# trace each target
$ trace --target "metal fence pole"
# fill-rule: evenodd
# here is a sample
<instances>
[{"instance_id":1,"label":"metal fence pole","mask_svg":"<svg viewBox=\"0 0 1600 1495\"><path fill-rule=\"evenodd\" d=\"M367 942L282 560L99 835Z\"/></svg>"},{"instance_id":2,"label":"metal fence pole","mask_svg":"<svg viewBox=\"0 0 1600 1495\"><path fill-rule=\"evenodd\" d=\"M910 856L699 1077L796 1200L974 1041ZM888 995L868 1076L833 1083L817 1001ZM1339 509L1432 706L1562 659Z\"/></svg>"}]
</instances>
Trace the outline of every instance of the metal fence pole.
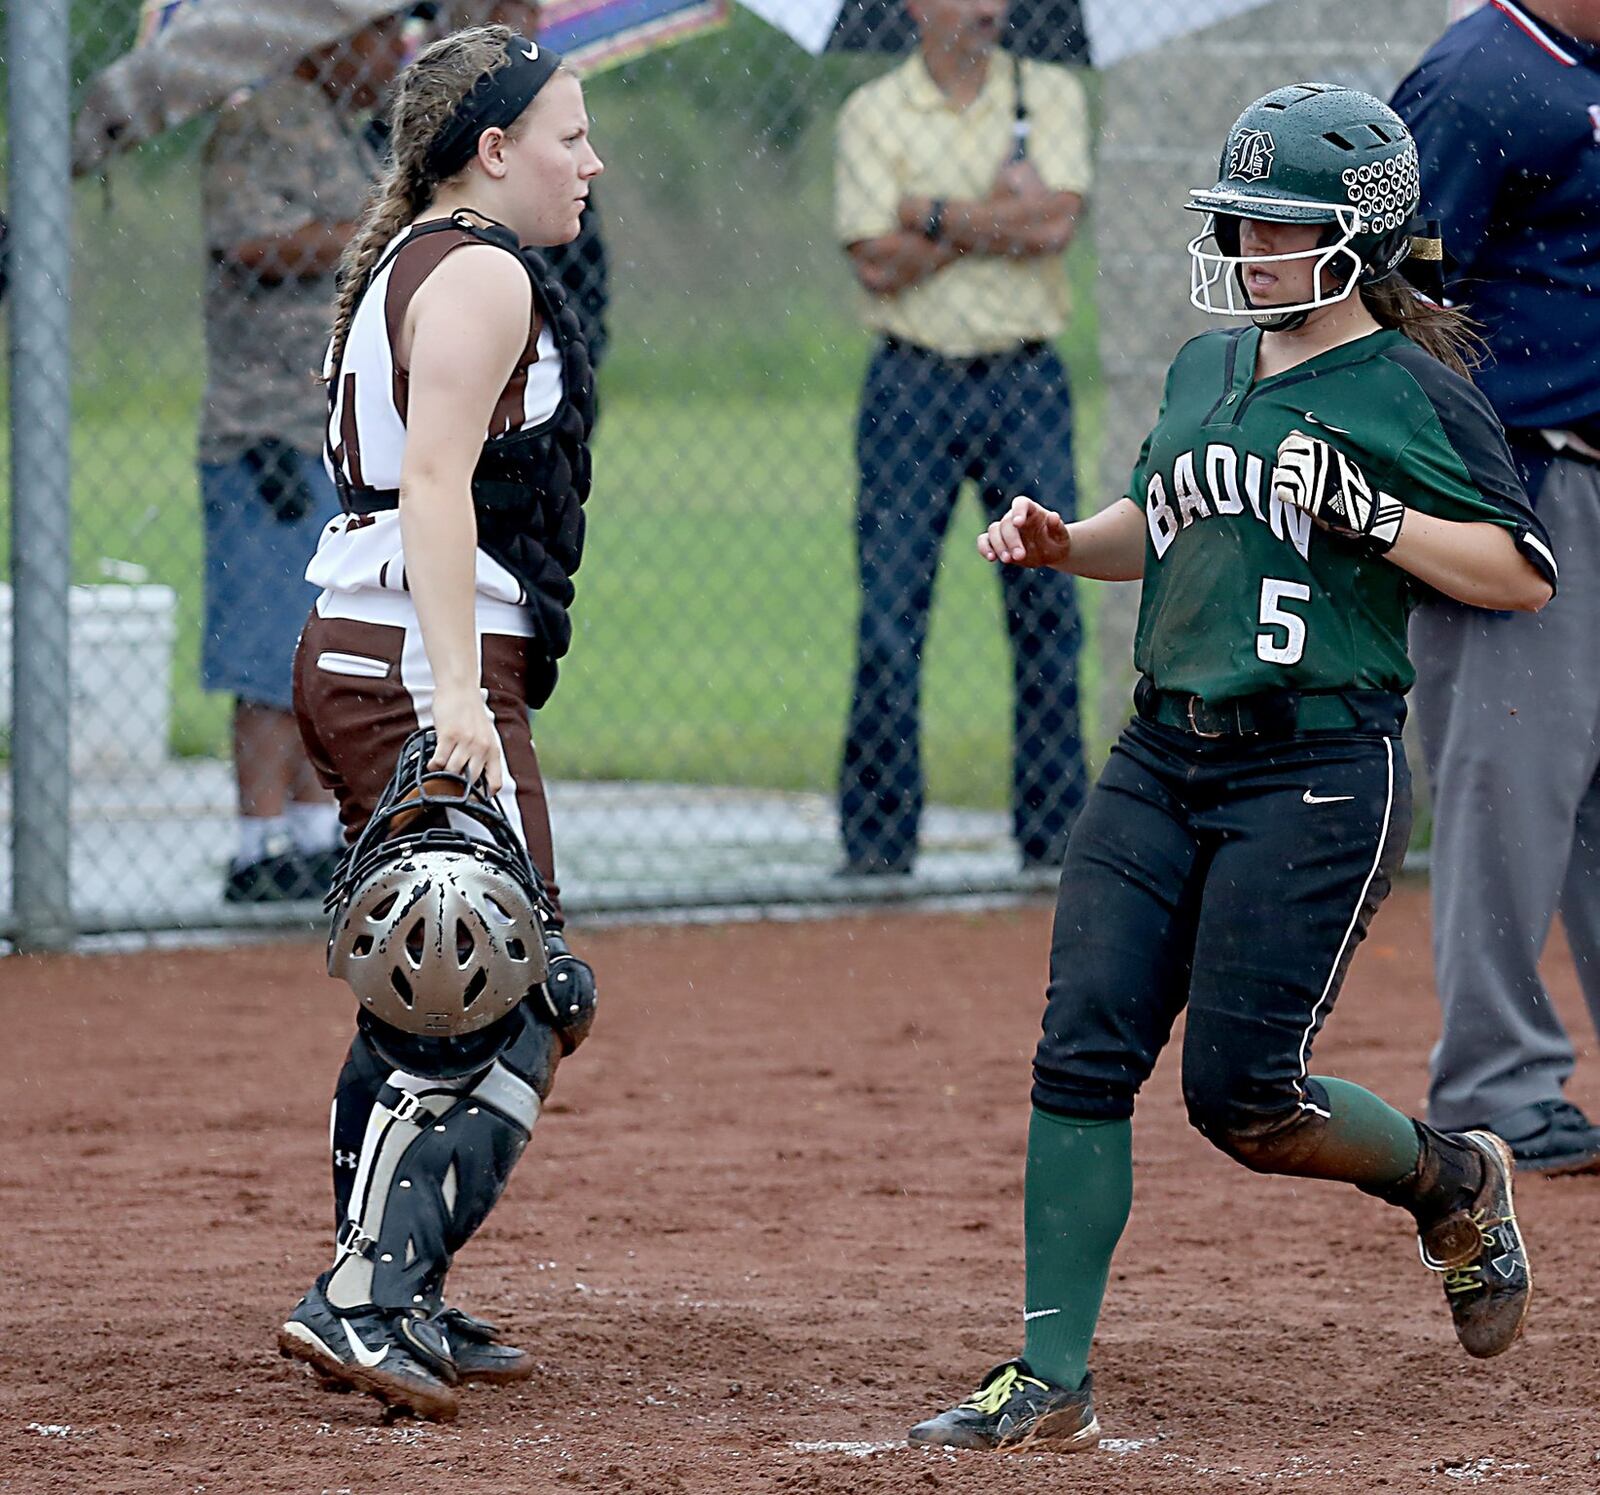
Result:
<instances>
[{"instance_id":1,"label":"metal fence pole","mask_svg":"<svg viewBox=\"0 0 1600 1495\"><path fill-rule=\"evenodd\" d=\"M68 597L70 581L70 165L69 0L31 0L8 6L10 241L10 385L13 609L12 822L13 919L18 945L34 949L61 948L71 939Z\"/></svg>"}]
</instances>

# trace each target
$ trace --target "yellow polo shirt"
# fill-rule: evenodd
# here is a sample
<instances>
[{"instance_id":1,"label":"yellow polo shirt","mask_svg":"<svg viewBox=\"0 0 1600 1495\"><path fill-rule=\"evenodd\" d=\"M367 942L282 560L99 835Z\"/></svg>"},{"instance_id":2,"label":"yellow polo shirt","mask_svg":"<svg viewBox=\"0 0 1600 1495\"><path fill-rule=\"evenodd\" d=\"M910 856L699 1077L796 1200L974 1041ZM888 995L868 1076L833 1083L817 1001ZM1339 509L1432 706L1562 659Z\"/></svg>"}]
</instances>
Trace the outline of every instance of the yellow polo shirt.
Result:
<instances>
[{"instance_id":1,"label":"yellow polo shirt","mask_svg":"<svg viewBox=\"0 0 1600 1495\"><path fill-rule=\"evenodd\" d=\"M837 123L835 222L839 238L845 245L897 231L897 205L907 194L960 200L986 197L998 170L1011 158L1016 107L1016 70L1010 54L994 53L981 94L965 110L954 107L931 78L919 52L898 68L852 93ZM870 328L955 358L1000 352L1023 341L1055 338L1065 327L1070 307L1062 256L1013 257L967 254L919 284L893 296L867 297L864 318ZM1029 121L1027 156L1049 189L1086 194L1091 182L1090 135L1086 94L1080 79L1064 67L1024 60L1020 81Z\"/></svg>"}]
</instances>

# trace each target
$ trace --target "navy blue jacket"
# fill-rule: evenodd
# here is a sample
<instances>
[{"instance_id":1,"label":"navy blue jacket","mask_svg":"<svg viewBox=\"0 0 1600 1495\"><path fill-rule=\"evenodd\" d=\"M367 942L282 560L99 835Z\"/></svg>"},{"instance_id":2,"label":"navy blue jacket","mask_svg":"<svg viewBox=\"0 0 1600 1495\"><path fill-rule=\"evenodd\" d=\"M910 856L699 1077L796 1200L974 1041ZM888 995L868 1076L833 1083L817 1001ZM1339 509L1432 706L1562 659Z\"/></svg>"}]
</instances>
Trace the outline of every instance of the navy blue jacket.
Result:
<instances>
[{"instance_id":1,"label":"navy blue jacket","mask_svg":"<svg viewBox=\"0 0 1600 1495\"><path fill-rule=\"evenodd\" d=\"M1494 0L1448 29L1396 91L1392 104L1413 132L1419 148L1424 215L1440 220L1447 253L1457 262L1449 286L1450 297L1482 322L1494 357L1475 377L1511 435L1546 428L1578 428L1600 445L1600 265L1600 47L1569 38L1509 0Z\"/></svg>"}]
</instances>

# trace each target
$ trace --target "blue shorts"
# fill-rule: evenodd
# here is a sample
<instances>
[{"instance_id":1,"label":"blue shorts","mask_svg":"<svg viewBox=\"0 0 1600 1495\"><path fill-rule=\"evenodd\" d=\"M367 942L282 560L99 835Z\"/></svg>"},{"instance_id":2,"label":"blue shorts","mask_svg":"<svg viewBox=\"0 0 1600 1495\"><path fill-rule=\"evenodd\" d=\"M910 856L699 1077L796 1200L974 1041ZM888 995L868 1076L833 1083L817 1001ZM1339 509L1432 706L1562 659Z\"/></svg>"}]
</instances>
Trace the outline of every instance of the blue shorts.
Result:
<instances>
[{"instance_id":1,"label":"blue shorts","mask_svg":"<svg viewBox=\"0 0 1600 1495\"><path fill-rule=\"evenodd\" d=\"M319 458L302 455L305 477L315 500L309 513L292 522L280 522L258 492L256 477L241 458L225 464L200 464L205 553L204 570L205 609L200 678L205 689L227 692L248 703L286 711L293 709L293 659L299 635L318 593L303 577L324 525L339 512L338 496Z\"/></svg>"}]
</instances>

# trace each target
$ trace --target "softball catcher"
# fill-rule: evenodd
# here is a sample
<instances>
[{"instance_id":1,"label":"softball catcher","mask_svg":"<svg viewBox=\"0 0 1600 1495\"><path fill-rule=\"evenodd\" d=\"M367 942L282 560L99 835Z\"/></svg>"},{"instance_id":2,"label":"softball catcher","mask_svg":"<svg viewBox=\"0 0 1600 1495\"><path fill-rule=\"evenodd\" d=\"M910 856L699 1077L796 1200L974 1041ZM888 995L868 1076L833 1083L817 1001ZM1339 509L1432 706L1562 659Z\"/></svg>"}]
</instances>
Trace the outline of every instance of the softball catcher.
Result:
<instances>
[{"instance_id":1,"label":"softball catcher","mask_svg":"<svg viewBox=\"0 0 1600 1495\"><path fill-rule=\"evenodd\" d=\"M343 502L306 574L323 588L296 657L296 710L311 761L337 797L351 843L331 897L330 973L348 980L358 998L358 1030L336 1088L331 1125L336 1222L335 1258L280 1329L279 1346L336 1389L358 1388L398 1410L440 1420L455 1415L461 1380L514 1381L532 1374L532 1359L443 1297L451 1259L488 1216L529 1138L560 1061L585 1037L595 1008L593 972L566 946L544 791L527 714L548 699L571 636L572 577L582 556L594 391L582 330L533 245L570 241L600 162L589 144L582 89L555 54L499 26L462 31L431 46L400 76L392 109L393 159L348 250L329 359L328 460Z\"/></svg>"},{"instance_id":2,"label":"softball catcher","mask_svg":"<svg viewBox=\"0 0 1600 1495\"><path fill-rule=\"evenodd\" d=\"M1377 99L1344 88L1303 83L1270 93L1245 110L1226 139L1217 184L1190 195L1206 226L1190 246L1195 306L1250 319L1245 327L1202 334L1180 349L1126 498L1075 524L1023 497L978 540L988 560L1144 583L1136 642L1136 709L1071 835L1060 888L1026 1162L1023 1353L991 1370L968 1400L913 1427L912 1442L974 1448L1090 1448L1099 1438L1087 1362L1114 1251L1132 1203L1131 1114L1179 1013L1187 1009L1182 1088L1192 1124L1221 1151L1256 1172L1343 1181L1412 1215L1424 1264L1438 1272L1460 1344L1473 1357L1499 1355L1519 1334L1532 1292L1530 1268L1514 1215L1510 1150L1489 1132L1439 1133L1350 1082L1310 1073L1310 1048L1407 845L1410 785L1400 738L1412 670L1405 651L1407 613L1430 589L1485 608L1538 610L1551 597L1557 573L1546 535L1525 502L1498 422L1463 372L1467 331L1455 314L1417 296L1402 275L1437 267L1438 245L1419 233L1416 148L1400 119Z\"/></svg>"}]
</instances>

